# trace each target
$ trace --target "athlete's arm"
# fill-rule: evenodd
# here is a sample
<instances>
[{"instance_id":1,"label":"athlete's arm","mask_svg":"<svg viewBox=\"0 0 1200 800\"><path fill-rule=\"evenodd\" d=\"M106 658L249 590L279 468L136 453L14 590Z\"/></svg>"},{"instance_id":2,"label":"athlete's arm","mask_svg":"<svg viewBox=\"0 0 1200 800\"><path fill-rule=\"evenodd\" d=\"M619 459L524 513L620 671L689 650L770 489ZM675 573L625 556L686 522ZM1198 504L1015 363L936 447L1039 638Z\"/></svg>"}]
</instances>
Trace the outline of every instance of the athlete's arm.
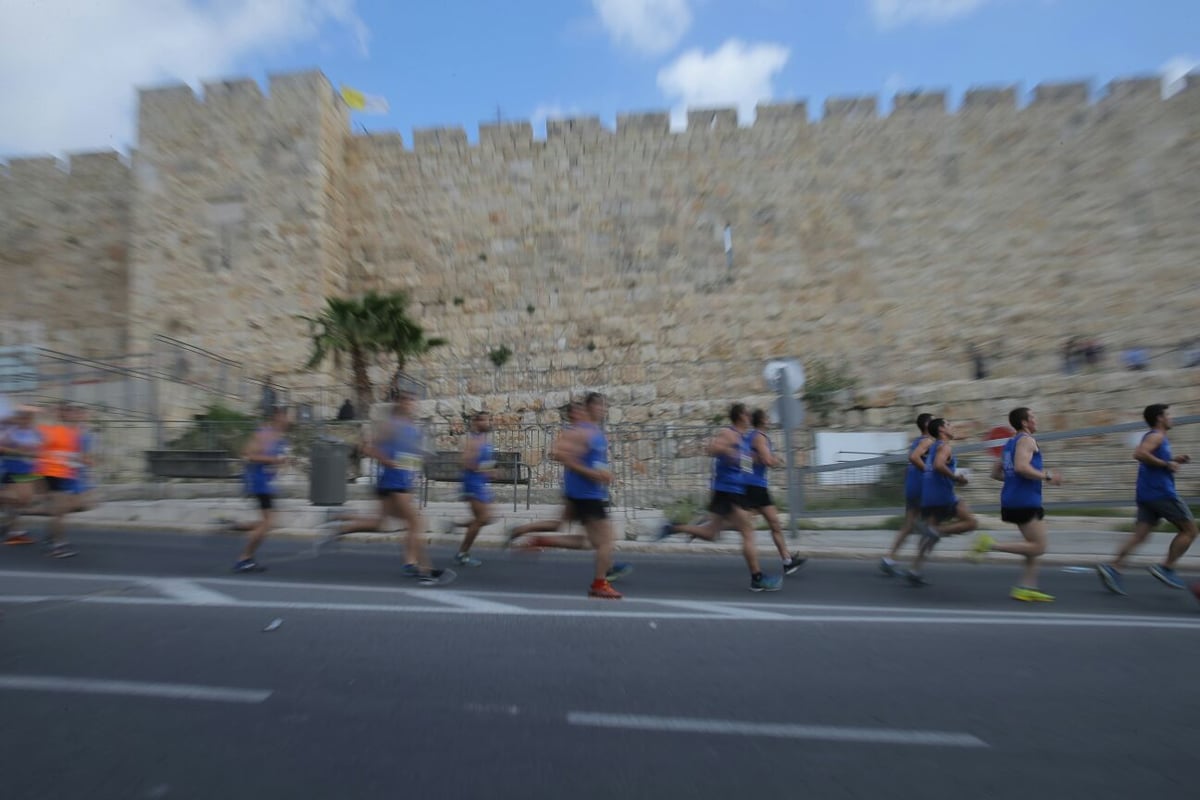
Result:
<instances>
[{"instance_id":1,"label":"athlete's arm","mask_svg":"<svg viewBox=\"0 0 1200 800\"><path fill-rule=\"evenodd\" d=\"M1144 437L1132 455L1134 459L1148 466L1169 470L1173 472L1177 470L1178 464L1173 461L1164 460L1153 455L1153 451L1159 447L1163 439L1163 434L1158 431L1153 431Z\"/></svg>"},{"instance_id":2,"label":"athlete's arm","mask_svg":"<svg viewBox=\"0 0 1200 800\"><path fill-rule=\"evenodd\" d=\"M271 464L283 463L284 458L273 456L268 453L266 445L267 433L260 431L253 436L244 453L245 460L252 463Z\"/></svg>"},{"instance_id":3,"label":"athlete's arm","mask_svg":"<svg viewBox=\"0 0 1200 800\"><path fill-rule=\"evenodd\" d=\"M1001 460L997 460L994 464L990 474L990 476L993 480L1000 481L1004 481L1004 472L1003 463Z\"/></svg>"},{"instance_id":4,"label":"athlete's arm","mask_svg":"<svg viewBox=\"0 0 1200 800\"><path fill-rule=\"evenodd\" d=\"M949 469L948 463L952 452L951 445L947 444L939 449L935 457L934 466L934 471L948 477L957 483L962 484L966 484L967 480L965 476L955 474L955 472Z\"/></svg>"},{"instance_id":5,"label":"athlete's arm","mask_svg":"<svg viewBox=\"0 0 1200 800\"><path fill-rule=\"evenodd\" d=\"M754 437L752 448L754 452L756 461L769 467L776 468L780 466L780 460L772 454L767 447L766 437L760 433Z\"/></svg>"},{"instance_id":6,"label":"athlete's arm","mask_svg":"<svg viewBox=\"0 0 1200 800\"><path fill-rule=\"evenodd\" d=\"M1020 475L1032 480L1052 482L1058 477L1054 475L1048 470L1037 470L1032 465L1032 458L1037 449L1033 440L1027 436L1023 436L1017 443L1014 459L1014 470Z\"/></svg>"},{"instance_id":7,"label":"athlete's arm","mask_svg":"<svg viewBox=\"0 0 1200 800\"><path fill-rule=\"evenodd\" d=\"M475 470L478 468L480 445L478 441L473 437L469 437L462 453L462 467L466 470Z\"/></svg>"},{"instance_id":8,"label":"athlete's arm","mask_svg":"<svg viewBox=\"0 0 1200 800\"><path fill-rule=\"evenodd\" d=\"M711 441L708 450L708 454L712 456L723 456L731 458L736 458L739 454L740 450L736 435L733 431L727 428L718 433Z\"/></svg>"},{"instance_id":9,"label":"athlete's arm","mask_svg":"<svg viewBox=\"0 0 1200 800\"><path fill-rule=\"evenodd\" d=\"M570 437L564 444L560 459L565 468L577 473L586 479L597 483L604 484L610 483L612 478L611 473L605 470L598 470L585 466L581 459L587 448L586 439L586 431L580 430L573 430Z\"/></svg>"},{"instance_id":10,"label":"athlete's arm","mask_svg":"<svg viewBox=\"0 0 1200 800\"><path fill-rule=\"evenodd\" d=\"M378 443L382 437L380 428L376 428L364 448L364 453L370 458L376 461L384 467L393 468L396 466L396 462L392 461L388 455L379 448Z\"/></svg>"},{"instance_id":11,"label":"athlete's arm","mask_svg":"<svg viewBox=\"0 0 1200 800\"><path fill-rule=\"evenodd\" d=\"M918 471L924 471L925 467L924 458L933 442L933 439L925 438L913 450L909 455L909 463L913 465Z\"/></svg>"}]
</instances>

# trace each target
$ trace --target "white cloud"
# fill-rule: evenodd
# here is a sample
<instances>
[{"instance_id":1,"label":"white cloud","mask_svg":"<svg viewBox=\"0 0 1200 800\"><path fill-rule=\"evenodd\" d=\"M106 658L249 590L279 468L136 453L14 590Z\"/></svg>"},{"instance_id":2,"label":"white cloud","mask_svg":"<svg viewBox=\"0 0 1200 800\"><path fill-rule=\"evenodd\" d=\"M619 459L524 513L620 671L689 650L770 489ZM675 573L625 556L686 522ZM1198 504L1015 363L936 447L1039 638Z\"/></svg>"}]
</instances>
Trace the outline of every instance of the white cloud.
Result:
<instances>
[{"instance_id":1,"label":"white cloud","mask_svg":"<svg viewBox=\"0 0 1200 800\"><path fill-rule=\"evenodd\" d=\"M737 105L740 120L752 120L756 103L771 99L774 93L773 80L786 64L790 55L788 49L778 44L764 43L747 44L731 38L709 55L696 48L683 53L676 60L659 71L656 82L666 97L679 101L672 112L672 124L678 130L686 121L686 108Z\"/></svg>"},{"instance_id":2,"label":"white cloud","mask_svg":"<svg viewBox=\"0 0 1200 800\"><path fill-rule=\"evenodd\" d=\"M990 0L870 0L870 8L872 16L877 26L883 29L895 28L911 23L937 23L968 15L984 5Z\"/></svg>"},{"instance_id":3,"label":"white cloud","mask_svg":"<svg viewBox=\"0 0 1200 800\"><path fill-rule=\"evenodd\" d=\"M123 148L134 140L135 87L177 79L194 84L200 80L225 77L248 57L281 51L297 44L314 41L334 27L350 35L358 51L365 56L369 32L355 10L355 0L226 0L202 5L192 0L111 0L83 2L76 0L0 1L0 120L0 154L72 151L108 147Z\"/></svg>"},{"instance_id":4,"label":"white cloud","mask_svg":"<svg viewBox=\"0 0 1200 800\"><path fill-rule=\"evenodd\" d=\"M591 0L602 24L616 43L629 46L638 51L649 54L662 54L677 46L691 25L692 16L689 0Z\"/></svg>"},{"instance_id":5,"label":"white cloud","mask_svg":"<svg viewBox=\"0 0 1200 800\"><path fill-rule=\"evenodd\" d=\"M1200 59L1187 55L1179 55L1170 59L1160 68L1163 86L1163 97L1169 97L1185 89L1187 75L1200 69Z\"/></svg>"}]
</instances>

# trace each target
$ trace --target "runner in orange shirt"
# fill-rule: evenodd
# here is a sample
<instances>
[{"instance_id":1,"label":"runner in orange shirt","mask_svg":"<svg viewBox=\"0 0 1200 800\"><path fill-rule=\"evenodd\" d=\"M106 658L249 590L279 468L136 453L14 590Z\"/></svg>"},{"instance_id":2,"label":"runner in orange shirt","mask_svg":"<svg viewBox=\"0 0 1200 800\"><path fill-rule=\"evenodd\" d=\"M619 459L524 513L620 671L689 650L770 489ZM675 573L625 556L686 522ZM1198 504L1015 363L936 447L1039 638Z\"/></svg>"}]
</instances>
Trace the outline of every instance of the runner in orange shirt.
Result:
<instances>
[{"instance_id":1,"label":"runner in orange shirt","mask_svg":"<svg viewBox=\"0 0 1200 800\"><path fill-rule=\"evenodd\" d=\"M47 526L47 543L50 548L49 554L55 558L68 558L77 554L64 539L65 516L75 504L75 493L77 473L76 465L81 459L81 438L69 404L61 403L57 410L58 424L43 425L39 428L42 438L42 445L34 471L41 476L49 496L48 510L50 517Z\"/></svg>"}]
</instances>

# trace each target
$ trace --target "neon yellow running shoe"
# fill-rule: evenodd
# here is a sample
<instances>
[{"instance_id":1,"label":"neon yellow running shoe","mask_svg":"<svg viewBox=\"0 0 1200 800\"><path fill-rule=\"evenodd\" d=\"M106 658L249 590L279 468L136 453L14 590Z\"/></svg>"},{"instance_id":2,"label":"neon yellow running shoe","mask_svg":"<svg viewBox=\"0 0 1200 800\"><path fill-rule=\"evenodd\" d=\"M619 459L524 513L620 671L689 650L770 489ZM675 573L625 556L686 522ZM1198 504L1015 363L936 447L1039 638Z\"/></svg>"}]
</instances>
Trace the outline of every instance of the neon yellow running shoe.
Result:
<instances>
[{"instance_id":1,"label":"neon yellow running shoe","mask_svg":"<svg viewBox=\"0 0 1200 800\"><path fill-rule=\"evenodd\" d=\"M967 558L974 563L978 563L982 562L984 555L990 551L995 543L994 537L987 534L980 534L972 545L967 554Z\"/></svg>"},{"instance_id":2,"label":"neon yellow running shoe","mask_svg":"<svg viewBox=\"0 0 1200 800\"><path fill-rule=\"evenodd\" d=\"M1035 588L1020 586L1014 586L1009 594L1012 599L1024 602L1054 602L1054 596Z\"/></svg>"}]
</instances>

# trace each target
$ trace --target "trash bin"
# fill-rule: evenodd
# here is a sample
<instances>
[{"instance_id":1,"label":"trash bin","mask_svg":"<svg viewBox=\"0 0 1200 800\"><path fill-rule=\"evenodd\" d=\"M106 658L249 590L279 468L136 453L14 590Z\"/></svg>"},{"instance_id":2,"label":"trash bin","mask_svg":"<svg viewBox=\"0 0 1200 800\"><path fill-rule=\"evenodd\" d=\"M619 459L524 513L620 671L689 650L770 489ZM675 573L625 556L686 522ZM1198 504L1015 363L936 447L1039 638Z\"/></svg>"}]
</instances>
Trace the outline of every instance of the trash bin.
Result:
<instances>
[{"instance_id":1,"label":"trash bin","mask_svg":"<svg viewBox=\"0 0 1200 800\"><path fill-rule=\"evenodd\" d=\"M346 502L347 492L347 466L350 449L347 444L336 440L316 440L312 444L310 474L310 501L313 505L322 506L342 505Z\"/></svg>"}]
</instances>

